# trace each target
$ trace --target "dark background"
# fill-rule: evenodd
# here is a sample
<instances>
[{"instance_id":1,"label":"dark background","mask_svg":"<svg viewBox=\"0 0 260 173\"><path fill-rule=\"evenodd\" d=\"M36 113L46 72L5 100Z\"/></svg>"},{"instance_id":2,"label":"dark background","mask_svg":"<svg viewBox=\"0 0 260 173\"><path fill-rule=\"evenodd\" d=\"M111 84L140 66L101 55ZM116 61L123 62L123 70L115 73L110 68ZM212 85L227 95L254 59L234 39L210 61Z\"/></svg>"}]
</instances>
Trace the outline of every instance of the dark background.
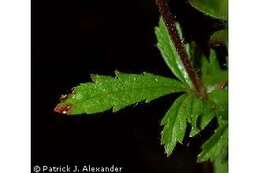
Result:
<instances>
[{"instance_id":1,"label":"dark background","mask_svg":"<svg viewBox=\"0 0 260 173\"><path fill-rule=\"evenodd\" d=\"M95 0L67 1L63 0L32 0L32 114L32 165L46 164L59 166L59 164L90 164L94 166L108 166L115 165L125 167L123 172L140 173L166 173L171 172L184 173L211 172L210 164L196 164L196 156L199 152L199 145L206 139L208 131L192 140L187 137L183 145L178 145L171 157L167 158L160 143L160 120L172 103L176 96L172 95L161 98L148 104L139 104L113 114L109 111L99 114L68 117L57 114L53 110L61 94L67 93L73 86L90 80L89 74L93 73L113 75L115 69L124 72L134 73L149 72L169 77L173 76L163 61L157 48L154 32L154 28L157 24L159 15L154 0L111 0L107 1ZM206 49L205 42L209 33L216 29L219 25L212 25L208 18L193 10L183 1L171 4L175 9L177 16L183 25L187 40L197 40L202 49Z\"/></svg>"}]
</instances>

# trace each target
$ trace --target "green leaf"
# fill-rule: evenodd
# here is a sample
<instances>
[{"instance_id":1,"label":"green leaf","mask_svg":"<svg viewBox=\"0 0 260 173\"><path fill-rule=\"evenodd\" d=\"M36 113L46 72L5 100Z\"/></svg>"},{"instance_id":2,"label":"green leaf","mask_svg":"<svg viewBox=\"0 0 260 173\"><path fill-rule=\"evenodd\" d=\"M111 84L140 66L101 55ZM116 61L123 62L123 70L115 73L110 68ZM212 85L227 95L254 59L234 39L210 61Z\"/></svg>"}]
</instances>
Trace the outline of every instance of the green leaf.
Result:
<instances>
[{"instance_id":1,"label":"green leaf","mask_svg":"<svg viewBox=\"0 0 260 173\"><path fill-rule=\"evenodd\" d=\"M201 99L198 97L194 97L192 104L192 111L190 115L190 119L189 117L188 121L192 126L191 132L190 133L190 137L192 137L196 135L200 131L198 125L197 127L197 122L198 118L203 112L203 103L202 99Z\"/></svg>"},{"instance_id":2,"label":"green leaf","mask_svg":"<svg viewBox=\"0 0 260 173\"><path fill-rule=\"evenodd\" d=\"M196 135L206 127L212 120L215 116L216 115L214 111L215 108L213 103L211 101L207 100L203 100L199 101L198 99L199 106L201 107L197 108L200 114L196 114L196 116L194 116L194 120L192 122L192 129L190 133L190 137L192 137Z\"/></svg>"},{"instance_id":3,"label":"green leaf","mask_svg":"<svg viewBox=\"0 0 260 173\"><path fill-rule=\"evenodd\" d=\"M222 29L224 30L220 30L215 32L211 35L209 42L209 45L214 46L221 45L225 45L227 48L228 44L228 30L226 29Z\"/></svg>"},{"instance_id":4,"label":"green leaf","mask_svg":"<svg viewBox=\"0 0 260 173\"><path fill-rule=\"evenodd\" d=\"M210 53L209 60L206 60L208 59L204 57L202 58L201 77L203 82L207 89L208 94L209 93L212 92L212 91L223 87L222 85L226 83L228 79L228 74L226 70L222 70L220 66L214 50L211 50Z\"/></svg>"},{"instance_id":5,"label":"green leaf","mask_svg":"<svg viewBox=\"0 0 260 173\"><path fill-rule=\"evenodd\" d=\"M204 101L203 109L203 113L200 118L198 124L199 122L199 126L200 130L203 130L212 120L215 116L216 115L214 111L213 110L215 109L215 105L209 101Z\"/></svg>"},{"instance_id":6,"label":"green leaf","mask_svg":"<svg viewBox=\"0 0 260 173\"><path fill-rule=\"evenodd\" d=\"M228 119L228 93L227 89L217 89L219 90L215 90L208 95L210 101L211 100L216 106L215 111L220 119L218 119L218 120L220 124L223 123L222 121L224 121L225 124Z\"/></svg>"},{"instance_id":7,"label":"green leaf","mask_svg":"<svg viewBox=\"0 0 260 173\"><path fill-rule=\"evenodd\" d=\"M190 106L186 104L189 102L190 97L189 96L185 94L176 99L175 101L166 114L162 120L161 123L164 127L161 133L161 144L164 145L165 152L167 155L167 157L171 155L177 143L177 142L182 143L185 134L187 123L186 118L187 120L188 112L189 112L186 108Z\"/></svg>"},{"instance_id":8,"label":"green leaf","mask_svg":"<svg viewBox=\"0 0 260 173\"><path fill-rule=\"evenodd\" d=\"M192 84L192 83L180 59L180 57L178 54L175 46L171 39L166 26L162 18L160 18L159 25L160 26L155 28L155 33L158 41L157 46L159 49L161 53L164 60L174 75L180 80L184 82L190 86L191 88ZM183 36L179 24L177 24L177 30L179 35L182 40L183 38ZM188 47L186 44L186 49L188 49Z\"/></svg>"},{"instance_id":9,"label":"green leaf","mask_svg":"<svg viewBox=\"0 0 260 173\"><path fill-rule=\"evenodd\" d=\"M202 12L206 15L210 16L214 18L225 20L227 20L228 16L228 0L189 0L189 2L193 7Z\"/></svg>"},{"instance_id":10,"label":"green leaf","mask_svg":"<svg viewBox=\"0 0 260 173\"><path fill-rule=\"evenodd\" d=\"M185 90L184 86L180 82L173 79L168 78L148 73L140 74L131 74L121 73L117 72L115 78L109 76L95 75L91 75L93 82L89 82L80 84L79 86L75 87L72 93L68 95L67 99L62 99L60 103L56 106L55 110L58 112L68 114L80 114L84 113L91 114L101 112L108 110L112 108L114 112L124 108L130 105L143 101L148 102L157 98L168 94L177 92L181 92Z\"/></svg>"},{"instance_id":11,"label":"green leaf","mask_svg":"<svg viewBox=\"0 0 260 173\"><path fill-rule=\"evenodd\" d=\"M214 173L228 173L228 159L223 159L225 160L219 159L217 159L213 162L214 166Z\"/></svg>"},{"instance_id":12,"label":"green leaf","mask_svg":"<svg viewBox=\"0 0 260 173\"><path fill-rule=\"evenodd\" d=\"M226 158L228 143L228 128L227 123L226 125L220 126L217 129L214 134L210 137L208 141L205 142L202 146L202 150L200 154L198 156L198 161L200 162L207 161L209 160L214 162L216 160L220 158L222 159L220 160L225 160Z\"/></svg>"},{"instance_id":13,"label":"green leaf","mask_svg":"<svg viewBox=\"0 0 260 173\"><path fill-rule=\"evenodd\" d=\"M217 89L219 90L215 90L210 93L208 93L208 99L204 100L197 98L196 99L193 106L194 108L196 103L197 107L193 110L197 110L197 113L193 115L192 122L191 120L192 128L190 133L190 137L192 137L196 135L201 131L212 121L214 117L217 117L219 125L225 124L227 123L228 117L228 93L226 89Z\"/></svg>"},{"instance_id":14,"label":"green leaf","mask_svg":"<svg viewBox=\"0 0 260 173\"><path fill-rule=\"evenodd\" d=\"M204 57L202 58L201 77L203 82L207 89L208 95L209 112L210 112L214 113L208 118L212 119L212 117L216 116L219 124L226 123L227 123L228 115L228 94L227 87L224 86L227 85L228 75L227 71L222 69L221 68L220 66L214 50L211 50L210 55L208 60ZM203 116L202 118L205 117L205 112ZM205 125L208 123L204 123Z\"/></svg>"},{"instance_id":15,"label":"green leaf","mask_svg":"<svg viewBox=\"0 0 260 173\"><path fill-rule=\"evenodd\" d=\"M162 119L161 123L164 127L161 133L161 142L164 146L167 156L171 155L177 143L182 143L185 134L187 122L192 125L192 129L190 133L190 138L196 135L204 129L213 119L219 113L222 115L224 111L226 111L225 107L224 107L227 103L226 96L227 92L223 90L219 91L217 90L210 93L208 99L203 99L198 97L192 93L185 94L176 99L176 100ZM227 121L221 121L224 123L226 124Z\"/></svg>"},{"instance_id":16,"label":"green leaf","mask_svg":"<svg viewBox=\"0 0 260 173\"><path fill-rule=\"evenodd\" d=\"M227 123L221 125L216 129L214 134L207 140L202 146L202 150L200 154L198 156L198 160L199 162L208 161L212 161L214 165L214 173L227 173L228 171L228 128Z\"/></svg>"}]
</instances>

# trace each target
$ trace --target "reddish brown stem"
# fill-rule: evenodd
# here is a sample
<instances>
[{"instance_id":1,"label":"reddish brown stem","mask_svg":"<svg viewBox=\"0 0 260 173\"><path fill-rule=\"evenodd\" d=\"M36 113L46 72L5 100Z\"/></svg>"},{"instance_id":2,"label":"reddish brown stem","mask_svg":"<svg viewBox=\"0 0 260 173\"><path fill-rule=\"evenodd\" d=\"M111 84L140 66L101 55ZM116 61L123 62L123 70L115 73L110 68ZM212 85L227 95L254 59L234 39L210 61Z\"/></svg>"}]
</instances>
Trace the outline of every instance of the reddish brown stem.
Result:
<instances>
[{"instance_id":1,"label":"reddish brown stem","mask_svg":"<svg viewBox=\"0 0 260 173\"><path fill-rule=\"evenodd\" d=\"M206 91L198 75L193 68L191 62L189 61L188 54L179 35L177 31L176 24L176 17L171 14L169 6L166 0L156 0L156 2L159 8L159 11L163 19L163 20L167 27L169 33L171 37L171 39L174 44L179 55L183 65L191 80L193 84L194 88L199 95L205 98L206 96Z\"/></svg>"}]
</instances>

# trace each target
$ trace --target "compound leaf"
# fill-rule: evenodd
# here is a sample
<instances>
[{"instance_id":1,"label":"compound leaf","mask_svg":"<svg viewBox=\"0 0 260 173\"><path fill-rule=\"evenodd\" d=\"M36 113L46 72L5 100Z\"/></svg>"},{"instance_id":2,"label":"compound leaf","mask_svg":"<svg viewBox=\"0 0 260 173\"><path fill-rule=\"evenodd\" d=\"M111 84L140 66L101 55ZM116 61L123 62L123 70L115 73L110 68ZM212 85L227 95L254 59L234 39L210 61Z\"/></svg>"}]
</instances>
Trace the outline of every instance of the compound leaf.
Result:
<instances>
[{"instance_id":1,"label":"compound leaf","mask_svg":"<svg viewBox=\"0 0 260 173\"><path fill-rule=\"evenodd\" d=\"M68 95L64 100L63 98L57 106L54 111L66 114L80 114L84 113L91 114L101 112L108 110L112 108L114 112L124 108L130 105L143 101L148 102L157 98L171 93L180 92L184 91L185 87L180 82L173 79L168 78L148 73L140 74L129 74L116 72L116 77L105 76L99 75L91 75L93 82L83 83L73 89L72 93Z\"/></svg>"},{"instance_id":2,"label":"compound leaf","mask_svg":"<svg viewBox=\"0 0 260 173\"><path fill-rule=\"evenodd\" d=\"M173 42L172 42L166 26L162 18L160 18L159 25L159 26L155 28L155 33L158 41L157 46L159 49L161 53L163 58L167 65L175 76L180 80L184 82L190 86L191 88L192 84L192 83L180 59L180 57ZM179 24L177 24L177 30L179 35L182 40L183 38L182 33ZM186 48L187 50L189 46L186 46Z\"/></svg>"}]
</instances>

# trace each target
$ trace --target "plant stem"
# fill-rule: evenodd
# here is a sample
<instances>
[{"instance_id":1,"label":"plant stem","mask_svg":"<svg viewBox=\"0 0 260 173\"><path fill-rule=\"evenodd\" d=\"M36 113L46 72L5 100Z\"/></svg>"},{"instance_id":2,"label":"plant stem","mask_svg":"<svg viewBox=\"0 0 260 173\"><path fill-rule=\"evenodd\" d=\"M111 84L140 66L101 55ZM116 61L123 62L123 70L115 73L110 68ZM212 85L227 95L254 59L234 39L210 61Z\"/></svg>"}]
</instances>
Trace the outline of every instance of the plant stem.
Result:
<instances>
[{"instance_id":1,"label":"plant stem","mask_svg":"<svg viewBox=\"0 0 260 173\"><path fill-rule=\"evenodd\" d=\"M189 77L192 81L194 87L198 95L204 98L207 96L205 88L202 83L198 75L193 68L191 62L190 62L188 57L188 53L187 53L182 40L179 36L177 31L176 24L176 17L171 14L169 6L166 0L156 0L156 2L159 8L159 11L165 23L169 33L171 37L171 39L174 44L179 55L183 65Z\"/></svg>"}]
</instances>

